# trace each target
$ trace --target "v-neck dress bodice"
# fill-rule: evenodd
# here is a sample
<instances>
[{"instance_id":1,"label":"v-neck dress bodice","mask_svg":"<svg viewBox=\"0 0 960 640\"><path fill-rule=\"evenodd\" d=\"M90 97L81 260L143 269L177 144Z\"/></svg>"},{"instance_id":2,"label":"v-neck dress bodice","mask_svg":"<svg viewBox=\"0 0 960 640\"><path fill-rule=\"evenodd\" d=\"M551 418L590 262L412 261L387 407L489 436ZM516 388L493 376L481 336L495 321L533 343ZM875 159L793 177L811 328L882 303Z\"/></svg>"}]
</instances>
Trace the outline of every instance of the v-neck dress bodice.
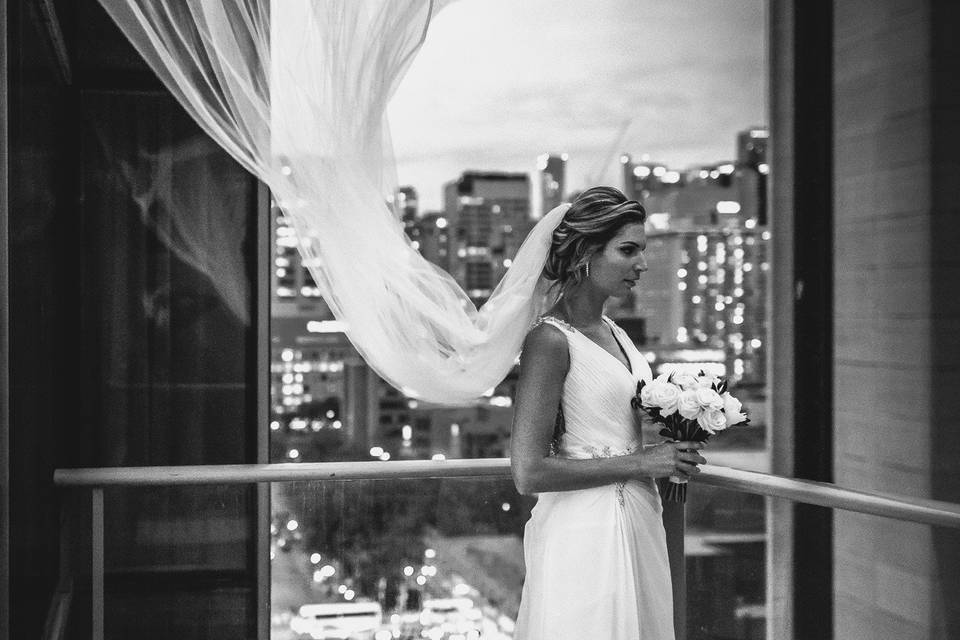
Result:
<instances>
[{"instance_id":1,"label":"v-neck dress bodice","mask_svg":"<svg viewBox=\"0 0 960 640\"><path fill-rule=\"evenodd\" d=\"M636 349L627 334L611 320L604 316L603 322L612 331L613 336L630 365L629 371L622 361L583 333L559 319L546 315L542 320L562 330L567 336L570 362L561 400L566 426L566 430L560 443L559 455L572 458L587 458L629 453L642 445L640 425L630 403L640 379L652 380L652 373L646 360Z\"/></svg>"},{"instance_id":2,"label":"v-neck dress bodice","mask_svg":"<svg viewBox=\"0 0 960 640\"><path fill-rule=\"evenodd\" d=\"M581 490L541 493L525 527L524 544L526 575L514 639L519 640L582 640L589 637L610 640L674 640L671 580L658 490L652 478L641 478ZM630 366L566 322L546 315L537 322L550 324L566 334L570 362L561 397L565 428L556 456L573 459L601 458L631 454L643 445L639 421L630 403L640 379L652 380L651 368L624 331L608 318L603 317Z\"/></svg>"}]
</instances>

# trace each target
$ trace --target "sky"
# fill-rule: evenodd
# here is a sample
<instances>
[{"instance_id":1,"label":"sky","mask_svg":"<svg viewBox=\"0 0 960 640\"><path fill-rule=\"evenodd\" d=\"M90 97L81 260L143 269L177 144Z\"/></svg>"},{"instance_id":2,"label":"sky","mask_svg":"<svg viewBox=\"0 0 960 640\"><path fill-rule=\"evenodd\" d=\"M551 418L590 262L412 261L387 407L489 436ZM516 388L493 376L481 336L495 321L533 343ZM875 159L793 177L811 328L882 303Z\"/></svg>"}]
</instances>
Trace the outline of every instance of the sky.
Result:
<instances>
[{"instance_id":1,"label":"sky","mask_svg":"<svg viewBox=\"0 0 960 640\"><path fill-rule=\"evenodd\" d=\"M618 158L623 152L678 168L729 160L735 157L736 132L767 123L765 15L765 0L456 0L442 9L433 20L425 42L387 109L400 184L417 187L421 211L441 208L443 184L467 169L533 172L540 154L568 152L567 191L595 184L618 185Z\"/></svg>"}]
</instances>

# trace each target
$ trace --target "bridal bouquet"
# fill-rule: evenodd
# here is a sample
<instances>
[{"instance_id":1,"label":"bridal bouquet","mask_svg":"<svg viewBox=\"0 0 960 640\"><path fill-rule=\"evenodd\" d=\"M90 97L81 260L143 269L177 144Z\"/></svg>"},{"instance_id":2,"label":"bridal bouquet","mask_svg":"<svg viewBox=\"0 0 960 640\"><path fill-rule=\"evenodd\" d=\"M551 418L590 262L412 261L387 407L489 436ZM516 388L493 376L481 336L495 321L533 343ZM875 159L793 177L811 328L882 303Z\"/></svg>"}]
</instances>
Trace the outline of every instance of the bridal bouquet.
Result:
<instances>
[{"instance_id":1,"label":"bridal bouquet","mask_svg":"<svg viewBox=\"0 0 960 640\"><path fill-rule=\"evenodd\" d=\"M659 376L649 383L643 380L638 383L636 396L630 401L635 410L644 410L655 422L664 425L659 434L674 441L687 441L706 442L710 436L731 426L749 422L740 402L727 391L727 381L721 378L706 374L702 370L695 374L681 370ZM665 499L669 501L686 502L687 479L671 475Z\"/></svg>"}]
</instances>

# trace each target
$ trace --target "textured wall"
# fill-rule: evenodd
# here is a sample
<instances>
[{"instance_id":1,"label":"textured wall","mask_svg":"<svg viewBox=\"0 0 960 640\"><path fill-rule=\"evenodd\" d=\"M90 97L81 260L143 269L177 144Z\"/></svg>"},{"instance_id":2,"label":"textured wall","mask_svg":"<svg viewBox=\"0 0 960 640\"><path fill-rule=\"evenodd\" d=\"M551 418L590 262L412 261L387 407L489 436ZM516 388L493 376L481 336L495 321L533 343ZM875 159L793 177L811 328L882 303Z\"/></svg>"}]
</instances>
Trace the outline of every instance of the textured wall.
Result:
<instances>
[{"instance_id":1,"label":"textured wall","mask_svg":"<svg viewBox=\"0 0 960 640\"><path fill-rule=\"evenodd\" d=\"M942 92L955 80L941 68L956 68L956 50L937 46L945 21L956 26L956 11L935 0L841 0L835 3L834 91L835 251L835 386L835 482L846 486L919 497L934 497L960 502L956 479L960 414L957 282L957 243L960 220L956 215L956 199L942 198L950 182L949 154L934 154L934 141L953 140L946 148L957 153L956 104L946 104ZM835 519L835 638L957 638L957 579L940 575L956 559L955 535L929 527L837 511ZM952 253L937 248L952 245Z\"/></svg>"}]
</instances>

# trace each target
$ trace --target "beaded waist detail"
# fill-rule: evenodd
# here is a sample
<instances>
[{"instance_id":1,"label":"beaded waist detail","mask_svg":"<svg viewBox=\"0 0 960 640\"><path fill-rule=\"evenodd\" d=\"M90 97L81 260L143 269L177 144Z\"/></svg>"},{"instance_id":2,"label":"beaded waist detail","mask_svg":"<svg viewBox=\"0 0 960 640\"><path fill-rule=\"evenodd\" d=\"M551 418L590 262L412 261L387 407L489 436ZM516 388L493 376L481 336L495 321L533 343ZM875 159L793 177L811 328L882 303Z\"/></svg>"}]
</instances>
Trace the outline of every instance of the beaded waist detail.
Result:
<instances>
[{"instance_id":1,"label":"beaded waist detail","mask_svg":"<svg viewBox=\"0 0 960 640\"><path fill-rule=\"evenodd\" d=\"M569 445L565 444L560 448L558 456L562 457L574 459L607 458L631 454L641 448L641 443L638 441L626 446L618 447L607 445L602 446L588 445Z\"/></svg>"}]
</instances>

